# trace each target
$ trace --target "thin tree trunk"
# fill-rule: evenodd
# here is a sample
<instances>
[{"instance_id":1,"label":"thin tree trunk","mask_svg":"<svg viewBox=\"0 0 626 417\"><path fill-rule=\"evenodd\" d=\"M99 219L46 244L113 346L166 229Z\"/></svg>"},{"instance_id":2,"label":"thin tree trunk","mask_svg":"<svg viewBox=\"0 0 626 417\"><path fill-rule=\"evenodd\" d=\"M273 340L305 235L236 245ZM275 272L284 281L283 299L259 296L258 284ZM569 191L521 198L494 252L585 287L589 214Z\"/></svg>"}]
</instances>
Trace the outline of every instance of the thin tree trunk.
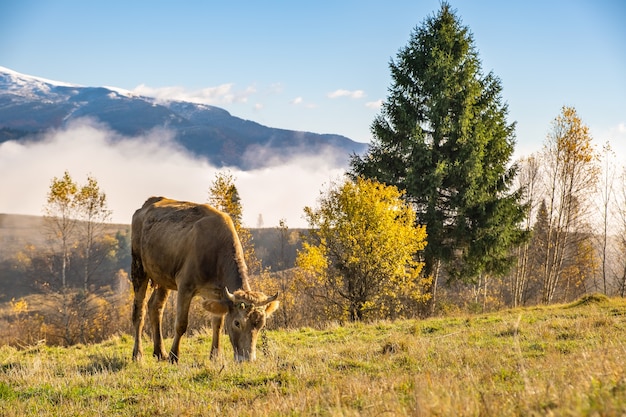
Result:
<instances>
[{"instance_id":1,"label":"thin tree trunk","mask_svg":"<svg viewBox=\"0 0 626 417\"><path fill-rule=\"evenodd\" d=\"M430 315L434 317L436 307L437 299L438 279L440 268L441 261L437 259L433 276L432 290L431 307Z\"/></svg>"},{"instance_id":2,"label":"thin tree trunk","mask_svg":"<svg viewBox=\"0 0 626 417\"><path fill-rule=\"evenodd\" d=\"M527 272L529 256L529 244L527 243L522 246L518 250L520 261L517 268L514 279L513 286L513 307L518 307L522 304L523 300L524 290L526 284L527 278Z\"/></svg>"},{"instance_id":3,"label":"thin tree trunk","mask_svg":"<svg viewBox=\"0 0 626 417\"><path fill-rule=\"evenodd\" d=\"M483 287L483 306L482 308L484 313L486 310L487 301L488 281L488 277L486 274L483 279L484 284Z\"/></svg>"},{"instance_id":4,"label":"thin tree trunk","mask_svg":"<svg viewBox=\"0 0 626 417\"><path fill-rule=\"evenodd\" d=\"M622 273L620 289L620 295L622 298L626 296L626 264L625 262L624 267Z\"/></svg>"}]
</instances>

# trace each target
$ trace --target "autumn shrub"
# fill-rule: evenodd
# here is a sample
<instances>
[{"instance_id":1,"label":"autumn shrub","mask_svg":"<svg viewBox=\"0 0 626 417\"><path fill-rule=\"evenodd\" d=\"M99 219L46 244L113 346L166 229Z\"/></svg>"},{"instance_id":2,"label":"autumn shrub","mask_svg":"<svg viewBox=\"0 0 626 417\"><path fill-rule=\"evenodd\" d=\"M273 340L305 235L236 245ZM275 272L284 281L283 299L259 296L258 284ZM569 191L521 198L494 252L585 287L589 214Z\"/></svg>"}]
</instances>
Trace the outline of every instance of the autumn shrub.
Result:
<instances>
[{"instance_id":1,"label":"autumn shrub","mask_svg":"<svg viewBox=\"0 0 626 417\"><path fill-rule=\"evenodd\" d=\"M130 330L128 324L130 316L130 298L127 293L121 293L103 287L98 293L89 292L84 290L68 289L62 292L53 292L46 294L35 294L11 301L3 310L1 319L5 324L0 332L0 344L19 346L28 346L42 341L49 345L69 346L79 343L85 344L96 343L109 338L114 334Z\"/></svg>"},{"instance_id":2,"label":"autumn shrub","mask_svg":"<svg viewBox=\"0 0 626 417\"><path fill-rule=\"evenodd\" d=\"M303 270L305 283L315 283L309 286L310 292L327 311L325 316L337 312L340 316L335 318L355 321L415 316L419 305L428 301L431 278L422 274L423 263L420 258L427 243L427 229L416 225L416 211L404 198L404 193L397 188L359 177L354 179L346 178L343 182L330 185L320 198L318 208L305 207L305 212L310 230L296 261L297 266Z\"/></svg>"}]
</instances>

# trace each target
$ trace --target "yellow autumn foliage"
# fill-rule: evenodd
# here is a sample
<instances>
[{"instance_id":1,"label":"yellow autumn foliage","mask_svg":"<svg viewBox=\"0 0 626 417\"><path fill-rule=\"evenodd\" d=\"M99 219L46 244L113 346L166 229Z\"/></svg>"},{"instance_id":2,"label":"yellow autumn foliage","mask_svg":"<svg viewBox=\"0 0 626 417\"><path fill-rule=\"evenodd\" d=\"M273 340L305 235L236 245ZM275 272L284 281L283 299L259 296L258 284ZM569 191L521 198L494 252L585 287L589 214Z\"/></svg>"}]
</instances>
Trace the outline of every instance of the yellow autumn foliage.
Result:
<instances>
[{"instance_id":1,"label":"yellow autumn foliage","mask_svg":"<svg viewBox=\"0 0 626 417\"><path fill-rule=\"evenodd\" d=\"M304 270L315 275L325 291L324 295L329 303L338 303L344 306L343 311L349 319L356 320L367 318L391 318L413 315L422 303L427 300L428 294L425 289L431 282L420 275L424 264L418 260L418 255L426 246L426 227L415 225L416 217L415 211L404 199L403 193L396 188L371 180L358 178L353 181L348 179L340 184L333 184L320 200L318 208L306 208L305 213L311 229L310 236L298 256L297 265Z\"/></svg>"}]
</instances>

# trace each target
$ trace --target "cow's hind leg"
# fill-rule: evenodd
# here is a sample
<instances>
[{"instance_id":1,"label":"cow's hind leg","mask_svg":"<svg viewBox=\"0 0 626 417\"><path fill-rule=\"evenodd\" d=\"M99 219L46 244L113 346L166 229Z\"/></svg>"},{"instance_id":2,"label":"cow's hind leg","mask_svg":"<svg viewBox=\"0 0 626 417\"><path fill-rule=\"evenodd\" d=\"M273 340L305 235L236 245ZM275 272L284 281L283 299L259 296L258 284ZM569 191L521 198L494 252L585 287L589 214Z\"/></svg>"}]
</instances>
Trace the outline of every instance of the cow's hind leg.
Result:
<instances>
[{"instance_id":1,"label":"cow's hind leg","mask_svg":"<svg viewBox=\"0 0 626 417\"><path fill-rule=\"evenodd\" d=\"M167 358L167 354L164 348L162 334L162 319L164 307L169 294L170 290L162 287L158 287L153 291L148 304L148 311L153 333L154 352L153 355L159 360L163 360Z\"/></svg>"},{"instance_id":2,"label":"cow's hind leg","mask_svg":"<svg viewBox=\"0 0 626 417\"><path fill-rule=\"evenodd\" d=\"M175 327L175 334L169 356L170 362L177 363L179 356L179 348L180 340L184 333L186 332L188 324L188 317L191 301L194 295L191 290L184 288L179 288L177 296L177 307Z\"/></svg>"},{"instance_id":3,"label":"cow's hind leg","mask_svg":"<svg viewBox=\"0 0 626 417\"><path fill-rule=\"evenodd\" d=\"M141 260L133 251L132 255L131 274L134 291L134 300L132 314L132 320L134 332L134 344L132 358L133 360L137 360L141 359L143 354L141 337L144 323L145 305L145 297L149 281L143 269Z\"/></svg>"}]
</instances>

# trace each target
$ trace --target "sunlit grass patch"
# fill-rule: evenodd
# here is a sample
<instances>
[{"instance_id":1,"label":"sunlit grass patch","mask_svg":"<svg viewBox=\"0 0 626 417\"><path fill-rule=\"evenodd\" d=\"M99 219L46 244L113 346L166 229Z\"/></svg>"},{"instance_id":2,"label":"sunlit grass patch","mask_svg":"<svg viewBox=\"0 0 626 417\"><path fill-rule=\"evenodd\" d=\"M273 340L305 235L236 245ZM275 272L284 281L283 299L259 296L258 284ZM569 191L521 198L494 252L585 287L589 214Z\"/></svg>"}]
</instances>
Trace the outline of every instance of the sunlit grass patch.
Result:
<instances>
[{"instance_id":1,"label":"sunlit grass patch","mask_svg":"<svg viewBox=\"0 0 626 417\"><path fill-rule=\"evenodd\" d=\"M611 300L596 303L509 310L498 313L414 320L386 321L374 323L336 324L320 329L267 330L260 339L258 360L253 363L234 363L230 344L225 342L223 358L213 361L209 360L211 332L205 331L183 339L180 362L176 365L153 359L148 344L143 362L131 362L132 336L119 335L99 345L53 348L40 345L21 350L0 346L0 416L36 415L40 416L107 415L131 416L166 415L274 416L395 415L626 415L626 343L623 338L626 323L621 313L626 307L624 300Z\"/></svg>"}]
</instances>

